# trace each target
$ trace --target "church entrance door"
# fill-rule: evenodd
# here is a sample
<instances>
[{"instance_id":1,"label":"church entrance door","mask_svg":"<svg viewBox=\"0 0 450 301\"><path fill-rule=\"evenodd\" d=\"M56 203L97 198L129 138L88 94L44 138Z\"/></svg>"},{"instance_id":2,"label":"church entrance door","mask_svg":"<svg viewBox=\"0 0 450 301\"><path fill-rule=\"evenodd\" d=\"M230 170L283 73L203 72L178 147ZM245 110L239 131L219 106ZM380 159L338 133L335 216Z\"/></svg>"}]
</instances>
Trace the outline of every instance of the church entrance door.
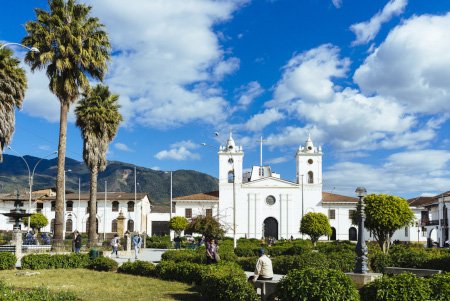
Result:
<instances>
[{"instance_id":1,"label":"church entrance door","mask_svg":"<svg viewBox=\"0 0 450 301\"><path fill-rule=\"evenodd\" d=\"M332 236L331 234L330 240L331 240L335 241L336 239L336 229L333 227L331 227L332 231Z\"/></svg>"},{"instance_id":2,"label":"church entrance door","mask_svg":"<svg viewBox=\"0 0 450 301\"><path fill-rule=\"evenodd\" d=\"M271 217L264 219L264 225L263 223L264 228L263 231L264 237L269 238L267 237L272 237L278 240L278 222L275 218Z\"/></svg>"}]
</instances>

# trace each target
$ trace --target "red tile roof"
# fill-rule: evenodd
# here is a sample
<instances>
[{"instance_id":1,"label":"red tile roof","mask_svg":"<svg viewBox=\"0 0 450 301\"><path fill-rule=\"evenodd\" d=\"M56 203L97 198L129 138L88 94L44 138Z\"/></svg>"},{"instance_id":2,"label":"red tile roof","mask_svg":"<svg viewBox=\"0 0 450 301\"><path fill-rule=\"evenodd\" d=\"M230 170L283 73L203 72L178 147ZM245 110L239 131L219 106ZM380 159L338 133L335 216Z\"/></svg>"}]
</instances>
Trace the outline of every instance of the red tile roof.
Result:
<instances>
[{"instance_id":1,"label":"red tile roof","mask_svg":"<svg viewBox=\"0 0 450 301\"><path fill-rule=\"evenodd\" d=\"M323 192L322 195L322 202L325 203L356 203L358 202L358 198L350 197L337 194L330 193L326 192Z\"/></svg>"}]
</instances>

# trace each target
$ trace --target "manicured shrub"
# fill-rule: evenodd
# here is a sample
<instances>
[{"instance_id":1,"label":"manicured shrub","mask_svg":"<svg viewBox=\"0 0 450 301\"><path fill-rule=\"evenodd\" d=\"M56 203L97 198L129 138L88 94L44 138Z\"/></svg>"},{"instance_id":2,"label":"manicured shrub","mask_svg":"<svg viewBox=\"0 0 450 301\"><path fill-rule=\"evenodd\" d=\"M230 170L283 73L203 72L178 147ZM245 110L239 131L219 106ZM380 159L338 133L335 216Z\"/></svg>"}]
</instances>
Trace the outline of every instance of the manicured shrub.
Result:
<instances>
[{"instance_id":1,"label":"manicured shrub","mask_svg":"<svg viewBox=\"0 0 450 301\"><path fill-rule=\"evenodd\" d=\"M319 252L327 254L329 253L342 252L355 252L356 246L357 245L349 241L331 241L329 242L318 242L316 248Z\"/></svg>"},{"instance_id":2,"label":"manicured shrub","mask_svg":"<svg viewBox=\"0 0 450 301\"><path fill-rule=\"evenodd\" d=\"M368 301L418 301L429 300L431 290L426 280L417 277L410 273L402 273L402 274L391 276L384 276L370 283L362 288L360 293L361 295L361 300Z\"/></svg>"},{"instance_id":3,"label":"manicured shrub","mask_svg":"<svg viewBox=\"0 0 450 301\"><path fill-rule=\"evenodd\" d=\"M446 301L450 300L450 273L445 273L443 274L437 274L432 276L429 280L430 290L431 288L430 300L435 301Z\"/></svg>"},{"instance_id":4,"label":"manicured shrub","mask_svg":"<svg viewBox=\"0 0 450 301\"><path fill-rule=\"evenodd\" d=\"M386 254L380 251L379 251L374 254L369 254L369 263L370 267L373 272L382 273L384 272L385 267L393 266L392 260L389 254Z\"/></svg>"},{"instance_id":5,"label":"manicured shrub","mask_svg":"<svg viewBox=\"0 0 450 301\"><path fill-rule=\"evenodd\" d=\"M155 269L155 265L150 262L137 260L138 261L130 262L126 262L121 265L118 269L118 272L121 273L134 275L150 277L156 275Z\"/></svg>"},{"instance_id":6,"label":"manicured shrub","mask_svg":"<svg viewBox=\"0 0 450 301\"><path fill-rule=\"evenodd\" d=\"M1 252L0 255L0 270L13 269L15 268L16 261L17 261L16 257L13 253L7 252Z\"/></svg>"},{"instance_id":7,"label":"manicured shrub","mask_svg":"<svg viewBox=\"0 0 450 301\"><path fill-rule=\"evenodd\" d=\"M244 272L234 263L222 263L224 264L210 265L203 276L202 282L199 288L199 290L205 300L223 301L236 300L254 301L258 300L255 290L252 285L248 283Z\"/></svg>"},{"instance_id":8,"label":"manicured shrub","mask_svg":"<svg viewBox=\"0 0 450 301\"><path fill-rule=\"evenodd\" d=\"M329 268L330 263L325 255L318 252L306 252L301 255L295 256L285 256L285 255L272 258L272 261L274 273L281 274L287 274L290 270L295 269L311 268L322 269Z\"/></svg>"},{"instance_id":9,"label":"manicured shrub","mask_svg":"<svg viewBox=\"0 0 450 301\"><path fill-rule=\"evenodd\" d=\"M205 265L187 262L179 262L177 263L173 261L162 261L155 267L155 274L159 278L166 280L173 280L191 284L192 283L198 284L202 282L202 279L206 269L210 267Z\"/></svg>"},{"instance_id":10,"label":"manicured shrub","mask_svg":"<svg viewBox=\"0 0 450 301\"><path fill-rule=\"evenodd\" d=\"M278 289L278 294L279 300L284 300L288 301L292 300L325 301L346 301L359 300L358 292L349 278L345 274L340 271L328 269L322 269L306 268L302 270L292 270L279 282Z\"/></svg>"},{"instance_id":11,"label":"manicured shrub","mask_svg":"<svg viewBox=\"0 0 450 301\"><path fill-rule=\"evenodd\" d=\"M146 241L146 248L153 248L164 249L168 249L172 248L172 243L170 240L170 236L150 236L152 237L147 236Z\"/></svg>"},{"instance_id":12,"label":"manicured shrub","mask_svg":"<svg viewBox=\"0 0 450 301\"><path fill-rule=\"evenodd\" d=\"M118 267L118 263L114 260L110 258L101 256L94 259L90 261L88 266L86 268L98 271L107 271L105 272L113 271L117 271Z\"/></svg>"},{"instance_id":13,"label":"manicured shrub","mask_svg":"<svg viewBox=\"0 0 450 301\"><path fill-rule=\"evenodd\" d=\"M257 256L258 254L258 252L261 247L255 246L238 246L234 251L237 256L240 257L248 257Z\"/></svg>"},{"instance_id":14,"label":"manicured shrub","mask_svg":"<svg viewBox=\"0 0 450 301\"><path fill-rule=\"evenodd\" d=\"M43 287L30 289L24 289L16 290L6 285L2 282L0 282L0 300L5 301L14 301L18 300L23 301L74 301L79 300L74 293L70 292L52 292L48 289Z\"/></svg>"},{"instance_id":15,"label":"manicured shrub","mask_svg":"<svg viewBox=\"0 0 450 301\"><path fill-rule=\"evenodd\" d=\"M258 259L258 257L239 257L236 261L237 264L245 271L253 271L255 270L255 266Z\"/></svg>"},{"instance_id":16,"label":"manicured shrub","mask_svg":"<svg viewBox=\"0 0 450 301\"><path fill-rule=\"evenodd\" d=\"M339 270L345 273L348 272L352 272L355 267L355 265L356 253L352 251L347 250L347 251L344 250L340 252L333 252L329 253L326 255L328 263L329 263L329 268Z\"/></svg>"},{"instance_id":17,"label":"manicured shrub","mask_svg":"<svg viewBox=\"0 0 450 301\"><path fill-rule=\"evenodd\" d=\"M164 261L184 262L188 262L201 263L207 259L202 260L204 259L202 258L206 256L204 252L197 252L193 250L168 250L162 254L161 259Z\"/></svg>"},{"instance_id":18,"label":"manicured shrub","mask_svg":"<svg viewBox=\"0 0 450 301\"><path fill-rule=\"evenodd\" d=\"M89 258L87 254L82 254L72 253L66 255L58 254L54 255L46 254L33 254L27 255L22 258L22 268L35 270L38 269L45 269L68 268L85 268L89 263Z\"/></svg>"}]
</instances>

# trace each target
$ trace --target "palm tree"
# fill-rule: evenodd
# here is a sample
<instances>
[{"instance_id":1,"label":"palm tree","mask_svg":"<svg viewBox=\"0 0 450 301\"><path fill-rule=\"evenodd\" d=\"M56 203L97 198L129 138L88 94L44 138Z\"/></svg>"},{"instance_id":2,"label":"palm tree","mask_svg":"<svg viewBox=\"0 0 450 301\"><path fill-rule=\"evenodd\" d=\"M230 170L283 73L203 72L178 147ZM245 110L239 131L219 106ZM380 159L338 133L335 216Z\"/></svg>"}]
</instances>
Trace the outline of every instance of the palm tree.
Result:
<instances>
[{"instance_id":1,"label":"palm tree","mask_svg":"<svg viewBox=\"0 0 450 301\"><path fill-rule=\"evenodd\" d=\"M70 105L77 100L81 93L89 90L89 81L87 76L97 79L102 80L107 68L107 63L110 57L110 45L107 34L98 19L90 16L91 7L83 4L79 4L74 0L49 0L50 12L39 9L35 9L37 17L36 21L30 21L26 23L27 36L23 39L22 43L30 47L35 47L39 49L40 53L32 52L27 53L25 60L31 67L32 71L39 69L45 69L50 82L49 88L57 97L60 103L60 121L56 188L55 229L54 241L56 246L62 246L64 219L63 215L64 201L63 193L66 146L67 116Z\"/></svg>"},{"instance_id":2,"label":"palm tree","mask_svg":"<svg viewBox=\"0 0 450 301\"><path fill-rule=\"evenodd\" d=\"M106 169L106 154L109 144L115 136L118 130L119 125L122 120L122 116L119 112L118 100L119 96L115 94L111 94L107 86L97 85L82 98L75 109L76 117L76 125L81 129L83 140L83 158L91 173L90 178L89 220L89 231L88 235L89 245L92 246L97 242L96 223L96 209L97 179L98 173Z\"/></svg>"},{"instance_id":3,"label":"palm tree","mask_svg":"<svg viewBox=\"0 0 450 301\"><path fill-rule=\"evenodd\" d=\"M12 52L8 49L4 48L0 50L0 163L3 159L2 154L4 147L10 143L15 128L15 107L21 108L27 86L27 82L25 72L22 68L19 67L19 60L12 57Z\"/></svg>"}]
</instances>

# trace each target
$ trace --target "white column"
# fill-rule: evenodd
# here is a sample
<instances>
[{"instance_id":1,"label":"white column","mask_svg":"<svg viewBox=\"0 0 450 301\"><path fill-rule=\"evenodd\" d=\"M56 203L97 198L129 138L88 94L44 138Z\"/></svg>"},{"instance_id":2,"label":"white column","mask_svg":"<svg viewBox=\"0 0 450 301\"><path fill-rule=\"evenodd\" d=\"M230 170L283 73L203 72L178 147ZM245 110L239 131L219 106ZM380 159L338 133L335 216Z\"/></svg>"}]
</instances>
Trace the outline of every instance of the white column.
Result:
<instances>
[{"instance_id":1,"label":"white column","mask_svg":"<svg viewBox=\"0 0 450 301\"><path fill-rule=\"evenodd\" d=\"M289 231L289 205L288 207L289 201L289 195L286 195L286 239L289 239L290 238Z\"/></svg>"},{"instance_id":2,"label":"white column","mask_svg":"<svg viewBox=\"0 0 450 301\"><path fill-rule=\"evenodd\" d=\"M248 203L248 217L247 221L248 225L246 226L248 226L247 233L247 238L250 238L251 221L251 199L250 194L246 195L249 197L247 197Z\"/></svg>"},{"instance_id":3,"label":"white column","mask_svg":"<svg viewBox=\"0 0 450 301\"><path fill-rule=\"evenodd\" d=\"M282 213L282 200L283 196L281 193L279 196L279 207L280 211L279 222L278 228L279 235L280 237L284 236L282 234L282 220L283 222Z\"/></svg>"},{"instance_id":4,"label":"white column","mask_svg":"<svg viewBox=\"0 0 450 301\"><path fill-rule=\"evenodd\" d=\"M257 201L256 194L253 195L254 199L254 230L255 238L259 238L257 234Z\"/></svg>"}]
</instances>

